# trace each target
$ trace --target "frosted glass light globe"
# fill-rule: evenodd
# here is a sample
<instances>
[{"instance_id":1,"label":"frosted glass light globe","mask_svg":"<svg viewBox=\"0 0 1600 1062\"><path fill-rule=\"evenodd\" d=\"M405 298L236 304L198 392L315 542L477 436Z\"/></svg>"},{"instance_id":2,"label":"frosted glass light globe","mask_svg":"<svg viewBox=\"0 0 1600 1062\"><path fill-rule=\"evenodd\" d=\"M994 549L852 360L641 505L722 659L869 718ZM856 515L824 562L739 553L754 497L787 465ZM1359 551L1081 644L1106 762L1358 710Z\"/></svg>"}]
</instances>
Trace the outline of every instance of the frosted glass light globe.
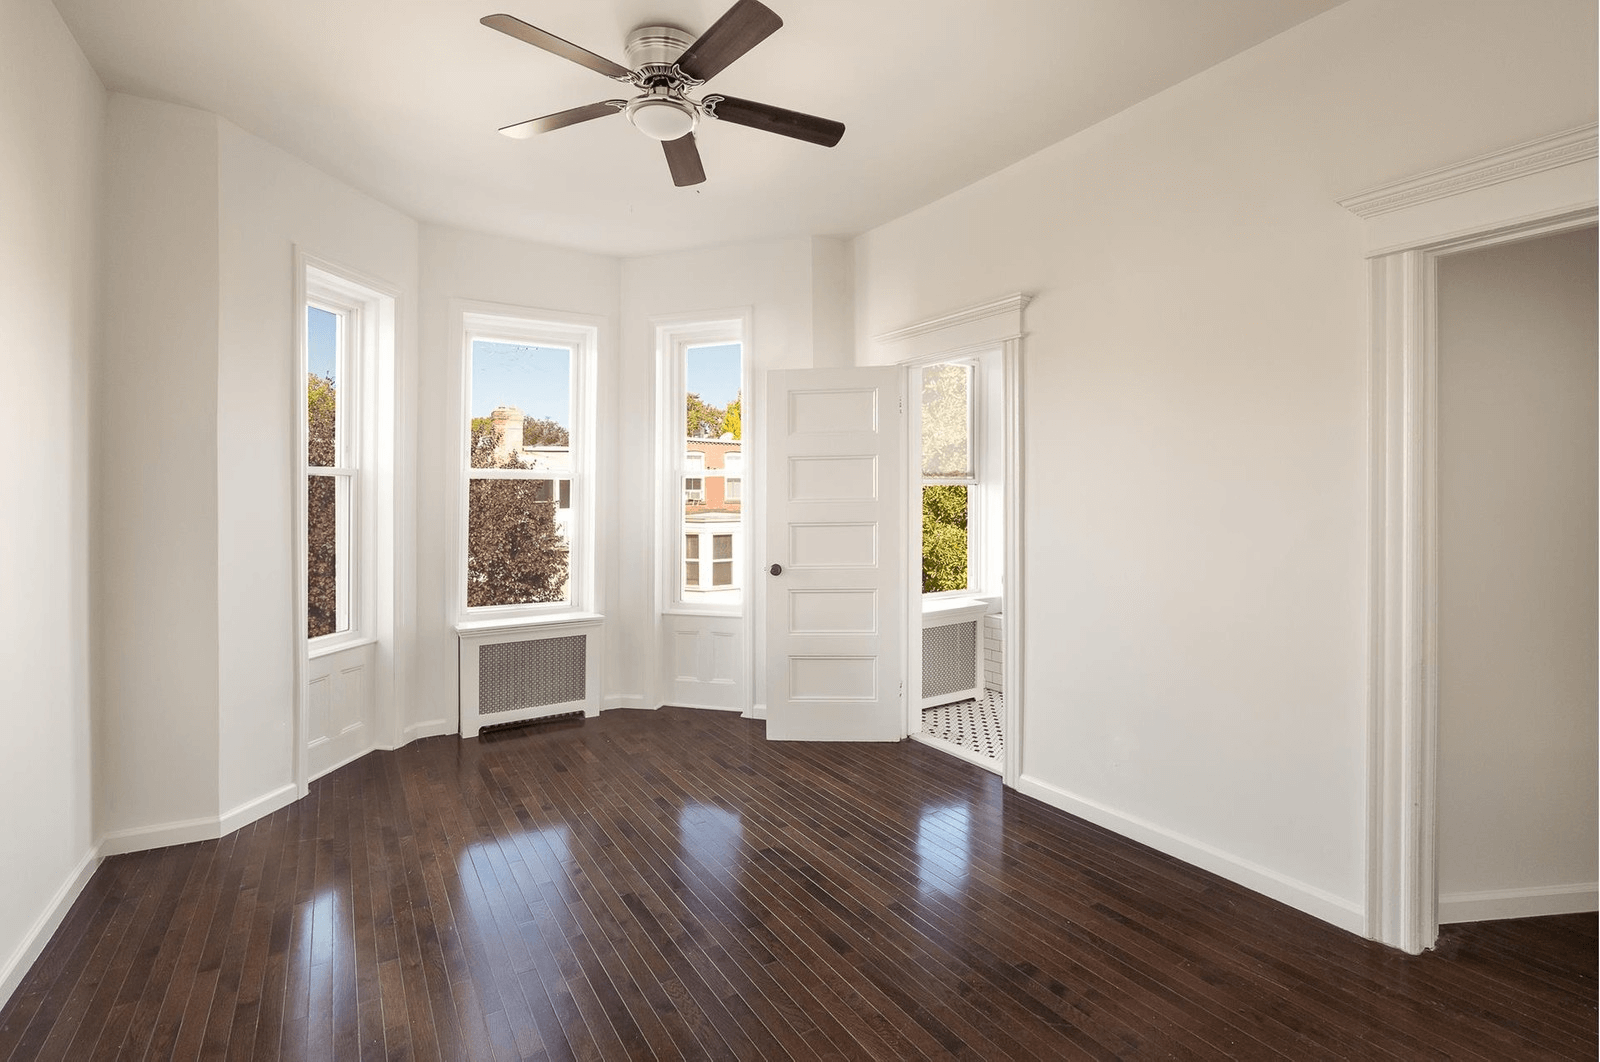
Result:
<instances>
[{"instance_id":1,"label":"frosted glass light globe","mask_svg":"<svg viewBox=\"0 0 1600 1062\"><path fill-rule=\"evenodd\" d=\"M632 124L647 135L659 141L674 141L692 132L696 123L696 117L690 105L671 99L646 97L631 101L627 109L627 115Z\"/></svg>"}]
</instances>

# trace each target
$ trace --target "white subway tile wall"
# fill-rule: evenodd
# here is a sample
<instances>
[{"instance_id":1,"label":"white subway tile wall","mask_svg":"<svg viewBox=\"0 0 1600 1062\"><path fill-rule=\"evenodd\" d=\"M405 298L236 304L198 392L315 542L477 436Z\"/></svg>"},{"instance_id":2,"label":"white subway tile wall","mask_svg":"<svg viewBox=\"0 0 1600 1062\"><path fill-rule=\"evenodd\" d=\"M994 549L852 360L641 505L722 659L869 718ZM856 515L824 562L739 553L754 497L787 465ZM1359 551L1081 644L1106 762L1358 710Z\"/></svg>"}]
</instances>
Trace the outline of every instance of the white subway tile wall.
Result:
<instances>
[{"instance_id":1,"label":"white subway tile wall","mask_svg":"<svg viewBox=\"0 0 1600 1062\"><path fill-rule=\"evenodd\" d=\"M1003 677L1004 673L1002 630L1002 613L985 615L983 624L984 680L985 689L1002 693L1004 689Z\"/></svg>"}]
</instances>

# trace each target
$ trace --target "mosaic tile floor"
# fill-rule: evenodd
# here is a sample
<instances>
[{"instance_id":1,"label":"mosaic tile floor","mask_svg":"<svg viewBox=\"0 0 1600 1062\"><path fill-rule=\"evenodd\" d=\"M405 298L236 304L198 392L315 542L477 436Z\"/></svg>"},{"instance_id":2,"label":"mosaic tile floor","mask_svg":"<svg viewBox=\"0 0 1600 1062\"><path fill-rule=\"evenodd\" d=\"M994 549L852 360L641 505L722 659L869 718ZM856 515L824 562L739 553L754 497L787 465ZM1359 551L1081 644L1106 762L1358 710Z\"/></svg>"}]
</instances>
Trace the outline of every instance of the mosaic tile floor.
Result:
<instances>
[{"instance_id":1,"label":"mosaic tile floor","mask_svg":"<svg viewBox=\"0 0 1600 1062\"><path fill-rule=\"evenodd\" d=\"M1004 753L1003 708L1003 693L989 689L981 699L963 701L923 710L922 730L926 736L951 743L983 757L998 760Z\"/></svg>"}]
</instances>

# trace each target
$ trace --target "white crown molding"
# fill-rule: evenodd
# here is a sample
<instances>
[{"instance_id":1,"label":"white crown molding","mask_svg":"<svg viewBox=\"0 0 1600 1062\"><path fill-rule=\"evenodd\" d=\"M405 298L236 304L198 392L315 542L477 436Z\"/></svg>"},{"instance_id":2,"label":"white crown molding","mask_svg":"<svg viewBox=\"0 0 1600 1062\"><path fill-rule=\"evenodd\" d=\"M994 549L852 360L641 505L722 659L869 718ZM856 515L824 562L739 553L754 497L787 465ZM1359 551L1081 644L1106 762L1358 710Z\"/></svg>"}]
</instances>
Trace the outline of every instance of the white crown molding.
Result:
<instances>
[{"instance_id":1,"label":"white crown molding","mask_svg":"<svg viewBox=\"0 0 1600 1062\"><path fill-rule=\"evenodd\" d=\"M1031 300L1031 295L1015 293L990 302L965 308L942 316L922 321L903 328L875 336L874 341L881 344L891 344L977 321L1009 314L1015 316L1019 322L1012 335L1020 333L1020 316L1023 309Z\"/></svg>"},{"instance_id":2,"label":"white crown molding","mask_svg":"<svg viewBox=\"0 0 1600 1062\"><path fill-rule=\"evenodd\" d=\"M1368 190L1339 200L1339 204L1364 220L1399 210L1595 158L1600 152L1597 142L1597 126L1591 125L1551 135Z\"/></svg>"}]
</instances>

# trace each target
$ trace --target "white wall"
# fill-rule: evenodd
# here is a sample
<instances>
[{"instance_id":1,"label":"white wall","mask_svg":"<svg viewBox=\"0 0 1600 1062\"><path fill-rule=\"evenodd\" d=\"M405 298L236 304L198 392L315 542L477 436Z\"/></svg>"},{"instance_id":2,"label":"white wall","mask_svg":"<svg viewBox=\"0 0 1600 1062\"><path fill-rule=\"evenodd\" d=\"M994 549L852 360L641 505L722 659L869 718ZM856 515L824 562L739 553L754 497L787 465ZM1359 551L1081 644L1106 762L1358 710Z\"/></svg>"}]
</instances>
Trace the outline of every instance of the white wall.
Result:
<instances>
[{"instance_id":1,"label":"white wall","mask_svg":"<svg viewBox=\"0 0 1600 1062\"><path fill-rule=\"evenodd\" d=\"M0 851L0 1004L6 999L93 863L94 844L90 670L90 368L95 341L97 192L105 93L47 0L7 0L0 4L0 202L0 364L0 490L8 513L0 523L0 693L0 808L6 809Z\"/></svg>"},{"instance_id":2,"label":"white wall","mask_svg":"<svg viewBox=\"0 0 1600 1062\"><path fill-rule=\"evenodd\" d=\"M115 93L109 101L103 356L96 409L98 680L100 826L118 850L215 835L221 817L250 819L294 797L294 496L301 483L291 444L296 406L293 394L295 246L383 282L400 291L398 418L412 418L417 225L209 113ZM379 734L398 733L405 646L380 646L378 700L395 718ZM393 578L402 616L410 609L410 561ZM409 463L410 443L404 441L394 458Z\"/></svg>"},{"instance_id":3,"label":"white wall","mask_svg":"<svg viewBox=\"0 0 1600 1062\"><path fill-rule=\"evenodd\" d=\"M203 112L114 93L109 99L103 244L102 348L97 361L94 476L97 763L96 801L101 832L112 833L215 817L218 804L217 344L219 304L218 249L217 118Z\"/></svg>"},{"instance_id":4,"label":"white wall","mask_svg":"<svg viewBox=\"0 0 1600 1062\"><path fill-rule=\"evenodd\" d=\"M617 259L450 228L424 225L421 235L418 395L418 455L417 692L409 725L418 733L455 732L459 708L454 570L451 531L457 505L450 492L450 466L458 457L459 410L455 407L459 354L452 350L451 299L459 299L601 317L614 321L617 313L620 266ZM600 338L598 447L599 476L604 483L618 458L607 396L617 387L616 326L609 323ZM599 577L609 585L606 544L614 524L602 519ZM601 515L610 512L611 496L599 498Z\"/></svg>"},{"instance_id":5,"label":"white wall","mask_svg":"<svg viewBox=\"0 0 1600 1062\"><path fill-rule=\"evenodd\" d=\"M1360 223L1334 203L1341 195L1595 119L1595 7L1555 0L1515 4L1354 0L938 203L867 233L855 241L858 359L873 362L872 335L1016 290L1038 294L1027 310L1022 373L1026 464L1023 771L1026 790L1356 930L1362 925L1366 687L1366 286Z\"/></svg>"},{"instance_id":6,"label":"white wall","mask_svg":"<svg viewBox=\"0 0 1600 1062\"><path fill-rule=\"evenodd\" d=\"M1439 264L1440 599L1438 877L1442 922L1551 913L1558 909L1593 909L1597 856L1596 757L1597 729L1597 498L1596 231L1590 229L1446 257Z\"/></svg>"},{"instance_id":7,"label":"white wall","mask_svg":"<svg viewBox=\"0 0 1600 1062\"><path fill-rule=\"evenodd\" d=\"M747 477L743 504L754 514L749 541L756 552L754 586L747 588L745 603L759 618L767 600L760 544L764 542L764 450L761 445L765 413L766 371L812 366L820 331L836 345L849 341L842 328L849 315L848 267L837 240L798 238L625 260L622 265L622 371L617 395L618 447L624 458L615 485L621 499L645 499L645 516L655 497L655 339L652 318L750 309L751 321L743 407ZM663 693L654 688L662 650L654 609L654 521L641 521L619 545L613 596L625 626L611 642L608 666L620 692L643 697L654 707ZM765 698L764 631L759 621L755 626L754 700L759 706Z\"/></svg>"},{"instance_id":8,"label":"white wall","mask_svg":"<svg viewBox=\"0 0 1600 1062\"><path fill-rule=\"evenodd\" d=\"M414 562L410 554L413 484L406 479L414 460L416 298L419 228L417 223L225 121L219 120L218 174L220 317L216 351L218 620L220 809L225 814L276 793L293 784L294 655L298 651L294 588L294 492L304 489L291 441L303 393L294 389L296 326L301 319L294 311L294 247L398 291L395 412L398 446L385 456L398 468L399 520L392 544L380 543L377 612L402 616L394 634L377 646L373 686L378 744L396 744L406 704Z\"/></svg>"}]
</instances>

